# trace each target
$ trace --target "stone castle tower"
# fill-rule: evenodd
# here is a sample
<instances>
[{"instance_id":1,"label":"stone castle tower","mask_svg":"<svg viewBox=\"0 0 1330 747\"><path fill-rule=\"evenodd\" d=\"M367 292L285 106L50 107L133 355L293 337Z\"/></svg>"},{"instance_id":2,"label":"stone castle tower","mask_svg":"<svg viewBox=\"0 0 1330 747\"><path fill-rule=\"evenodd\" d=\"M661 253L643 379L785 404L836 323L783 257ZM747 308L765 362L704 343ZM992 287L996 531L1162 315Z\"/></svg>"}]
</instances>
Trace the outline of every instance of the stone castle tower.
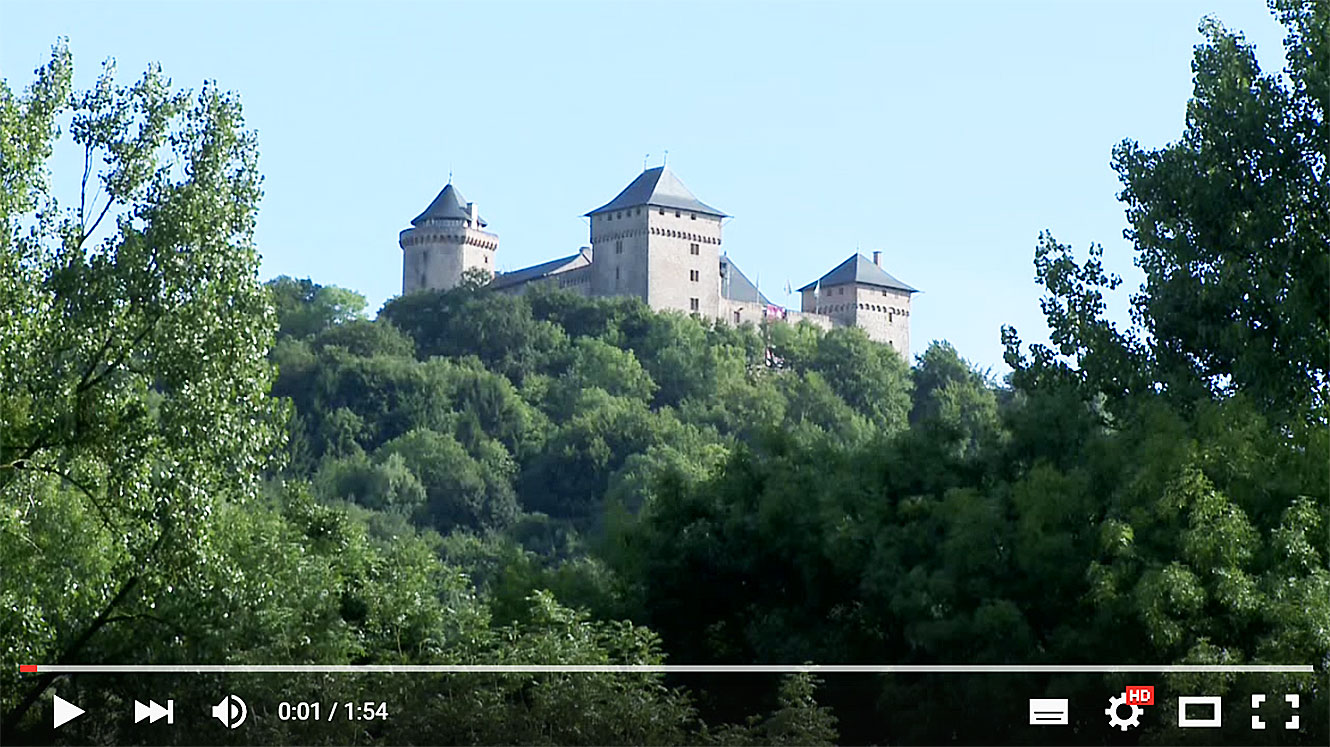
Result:
<instances>
[{"instance_id":1,"label":"stone castle tower","mask_svg":"<svg viewBox=\"0 0 1330 747\"><path fill-rule=\"evenodd\" d=\"M918 291L883 270L881 266L882 251L874 251L872 262L857 252L813 283L800 288L802 313L829 317L836 326L857 326L865 330L870 339L886 343L909 360L911 296Z\"/></svg>"},{"instance_id":2,"label":"stone castle tower","mask_svg":"<svg viewBox=\"0 0 1330 747\"><path fill-rule=\"evenodd\" d=\"M449 289L458 285L464 271L475 268L493 274L498 243L497 235L484 230L487 224L478 214L475 203L467 202L450 181L424 211L412 221L412 227L400 232L399 244L403 252L403 293L426 289Z\"/></svg>"},{"instance_id":3,"label":"stone castle tower","mask_svg":"<svg viewBox=\"0 0 1330 747\"><path fill-rule=\"evenodd\" d=\"M594 296L632 295L643 299L652 309L671 309L718 319L720 314L721 294L719 268L723 212L699 201L666 166L645 170L610 202L586 214L591 221L590 238L592 246L590 293Z\"/></svg>"}]
</instances>

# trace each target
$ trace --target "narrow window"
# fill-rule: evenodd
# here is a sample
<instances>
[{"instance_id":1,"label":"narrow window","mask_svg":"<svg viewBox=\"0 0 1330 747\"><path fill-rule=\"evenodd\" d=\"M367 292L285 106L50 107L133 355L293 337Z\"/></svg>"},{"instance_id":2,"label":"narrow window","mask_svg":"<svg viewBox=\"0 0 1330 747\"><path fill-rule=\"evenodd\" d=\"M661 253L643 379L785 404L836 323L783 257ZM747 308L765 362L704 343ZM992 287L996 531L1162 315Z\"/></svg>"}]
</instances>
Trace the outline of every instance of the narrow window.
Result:
<instances>
[{"instance_id":1,"label":"narrow window","mask_svg":"<svg viewBox=\"0 0 1330 747\"><path fill-rule=\"evenodd\" d=\"M691 220L696 220L697 218L696 214L694 213L689 215Z\"/></svg>"},{"instance_id":2,"label":"narrow window","mask_svg":"<svg viewBox=\"0 0 1330 747\"><path fill-rule=\"evenodd\" d=\"M700 306L698 298L690 298L690 310L695 312L699 310Z\"/></svg>"},{"instance_id":3,"label":"narrow window","mask_svg":"<svg viewBox=\"0 0 1330 747\"><path fill-rule=\"evenodd\" d=\"M695 243L690 243L690 254L696 256L700 254L699 244Z\"/></svg>"},{"instance_id":4,"label":"narrow window","mask_svg":"<svg viewBox=\"0 0 1330 747\"><path fill-rule=\"evenodd\" d=\"M700 274L698 270L690 270L690 281L697 282L700 278Z\"/></svg>"},{"instance_id":5,"label":"narrow window","mask_svg":"<svg viewBox=\"0 0 1330 747\"><path fill-rule=\"evenodd\" d=\"M616 240L615 245L615 254L622 254L623 248L622 244L622 240Z\"/></svg>"},{"instance_id":6,"label":"narrow window","mask_svg":"<svg viewBox=\"0 0 1330 747\"><path fill-rule=\"evenodd\" d=\"M740 324L740 311L734 311L733 314L734 324Z\"/></svg>"},{"instance_id":7,"label":"narrow window","mask_svg":"<svg viewBox=\"0 0 1330 747\"><path fill-rule=\"evenodd\" d=\"M675 212L675 216L676 218L681 217L681 211L676 210Z\"/></svg>"},{"instance_id":8,"label":"narrow window","mask_svg":"<svg viewBox=\"0 0 1330 747\"><path fill-rule=\"evenodd\" d=\"M660 208L659 210L659 214L663 216L664 214L665 216L665 210L664 208Z\"/></svg>"}]
</instances>

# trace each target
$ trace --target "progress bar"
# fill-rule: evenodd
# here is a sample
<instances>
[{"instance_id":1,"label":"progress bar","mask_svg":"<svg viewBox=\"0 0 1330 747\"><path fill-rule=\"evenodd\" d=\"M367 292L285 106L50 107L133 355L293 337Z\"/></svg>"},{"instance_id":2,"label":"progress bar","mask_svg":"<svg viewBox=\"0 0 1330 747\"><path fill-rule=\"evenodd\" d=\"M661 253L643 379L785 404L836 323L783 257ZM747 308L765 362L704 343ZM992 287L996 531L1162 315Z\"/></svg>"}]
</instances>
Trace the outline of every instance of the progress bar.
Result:
<instances>
[{"instance_id":1,"label":"progress bar","mask_svg":"<svg viewBox=\"0 0 1330 747\"><path fill-rule=\"evenodd\" d=\"M462 673L626 673L637 674L736 673L857 673L878 674L901 673L1271 673L1315 673L1314 665L1285 665L1263 664L1233 665L1141 665L1108 664L1104 665L849 665L827 664L679 665L625 664L483 665L227 665L202 664L180 665L100 665L54 664L50 665L20 665L21 672L58 674L99 673L348 673L354 674L423 673L457 674Z\"/></svg>"}]
</instances>

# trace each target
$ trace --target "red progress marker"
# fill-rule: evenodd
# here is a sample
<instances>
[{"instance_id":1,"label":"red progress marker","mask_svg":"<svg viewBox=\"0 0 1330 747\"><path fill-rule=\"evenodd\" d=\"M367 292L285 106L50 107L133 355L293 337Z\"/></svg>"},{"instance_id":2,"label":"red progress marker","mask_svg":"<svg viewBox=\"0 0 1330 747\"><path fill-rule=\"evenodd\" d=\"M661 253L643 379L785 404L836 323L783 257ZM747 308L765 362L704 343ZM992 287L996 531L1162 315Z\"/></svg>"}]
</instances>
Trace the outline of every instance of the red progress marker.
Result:
<instances>
[{"instance_id":1,"label":"red progress marker","mask_svg":"<svg viewBox=\"0 0 1330 747\"><path fill-rule=\"evenodd\" d=\"M23 673L36 673L38 670L38 666L34 664L25 664L19 666L20 672Z\"/></svg>"}]
</instances>

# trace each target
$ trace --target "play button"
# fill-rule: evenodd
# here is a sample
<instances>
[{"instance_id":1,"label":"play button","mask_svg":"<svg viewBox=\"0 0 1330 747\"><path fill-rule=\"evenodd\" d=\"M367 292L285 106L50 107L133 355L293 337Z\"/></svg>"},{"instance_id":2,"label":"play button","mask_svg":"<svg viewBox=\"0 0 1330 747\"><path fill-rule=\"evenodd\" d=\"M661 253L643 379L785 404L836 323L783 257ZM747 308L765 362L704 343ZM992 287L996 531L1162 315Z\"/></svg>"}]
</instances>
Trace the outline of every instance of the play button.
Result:
<instances>
[{"instance_id":1,"label":"play button","mask_svg":"<svg viewBox=\"0 0 1330 747\"><path fill-rule=\"evenodd\" d=\"M53 702L54 708L54 727L58 728L68 722L84 714L84 710L56 695Z\"/></svg>"}]
</instances>

